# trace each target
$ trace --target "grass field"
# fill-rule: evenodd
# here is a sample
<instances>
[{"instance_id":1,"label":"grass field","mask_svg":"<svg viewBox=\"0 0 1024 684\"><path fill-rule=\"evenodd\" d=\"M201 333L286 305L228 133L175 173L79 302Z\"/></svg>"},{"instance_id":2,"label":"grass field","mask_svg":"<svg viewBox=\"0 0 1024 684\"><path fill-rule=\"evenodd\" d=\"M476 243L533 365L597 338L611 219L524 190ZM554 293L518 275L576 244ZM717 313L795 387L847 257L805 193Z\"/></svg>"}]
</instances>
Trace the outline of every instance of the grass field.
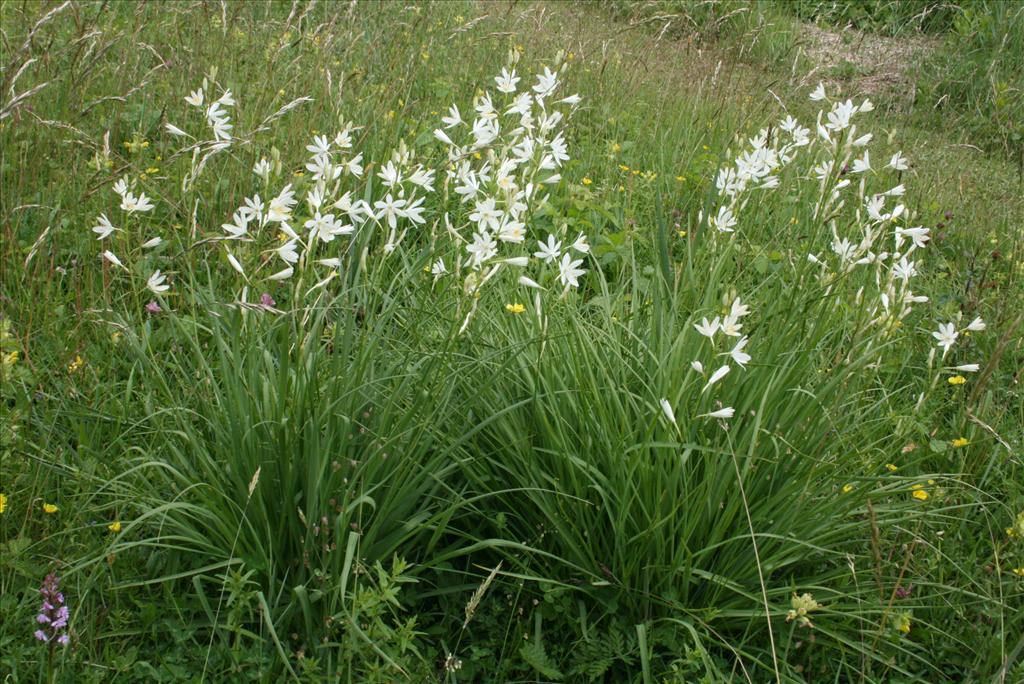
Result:
<instances>
[{"instance_id":1,"label":"grass field","mask_svg":"<svg viewBox=\"0 0 1024 684\"><path fill-rule=\"evenodd\" d=\"M1024 399L1024 187L1021 169L1022 13L1011 3L551 2L319 3L265 1L176 3L6 2L0 10L0 236L0 677L3 681L686 682L1018 682L1024 680Z\"/></svg>"}]
</instances>

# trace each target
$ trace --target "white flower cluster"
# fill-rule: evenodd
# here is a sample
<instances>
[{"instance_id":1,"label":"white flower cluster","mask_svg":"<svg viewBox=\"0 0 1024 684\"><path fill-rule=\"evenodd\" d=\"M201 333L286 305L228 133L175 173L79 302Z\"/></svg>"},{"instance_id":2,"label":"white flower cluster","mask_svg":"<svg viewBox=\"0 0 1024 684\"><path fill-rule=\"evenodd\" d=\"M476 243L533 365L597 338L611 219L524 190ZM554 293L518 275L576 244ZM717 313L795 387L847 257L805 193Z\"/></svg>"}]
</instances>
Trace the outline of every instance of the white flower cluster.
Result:
<instances>
[{"instance_id":1,"label":"white flower cluster","mask_svg":"<svg viewBox=\"0 0 1024 684\"><path fill-rule=\"evenodd\" d=\"M570 240L565 234L527 235L531 216L548 198L541 188L559 183L561 166L570 159L564 132L566 120L580 100L578 94L555 100L559 84L558 74L547 67L537 77L534 86L517 91L521 79L515 68L519 53L511 53L508 64L494 80L501 101L496 103L490 92L481 92L472 103L475 115L472 121L465 121L457 105L452 105L433 135L449 148L445 187L458 195L460 209L445 215L446 225L455 242L462 245L462 254L451 255L457 266L469 270L463 286L468 293L474 293L504 266L528 267L532 257L544 265L556 266L555 278L564 292L579 285L579 279L586 271L581 267L589 246L583 233ZM540 277L520 276L518 282L526 287L541 288ZM449 271L442 256L430 269L437 278ZM525 245L535 239L537 248L532 254Z\"/></svg>"},{"instance_id":2,"label":"white flower cluster","mask_svg":"<svg viewBox=\"0 0 1024 684\"><path fill-rule=\"evenodd\" d=\"M791 162L799 149L810 144L810 130L800 126L793 117L788 116L777 125L782 134L770 135L769 129L763 129L748 141L748 148L729 166L720 169L715 184L722 203L715 212L707 217L708 226L724 233L734 232L739 220L739 215L749 198L750 191L760 189L771 189L780 186L778 174L784 166Z\"/></svg>"},{"instance_id":3,"label":"white flower cluster","mask_svg":"<svg viewBox=\"0 0 1024 684\"><path fill-rule=\"evenodd\" d=\"M706 378L701 394L706 393L732 370L729 360L744 369L753 357L745 351L750 339L740 331L743 327L742 318L750 314L750 308L737 297L732 300L728 313L723 316L717 316L709 322L706 317L693 326L697 332L708 340L712 351L711 359L722 357L728 357L719 367L708 375L707 370L719 362L710 362L706 365L698 358L689 363L693 371ZM700 418L712 418L725 420L734 417L734 407L721 407L714 411L696 416ZM659 400L664 414L671 423L676 424L675 414L671 402L664 398ZM734 342L728 342L722 347L723 351L719 351L715 341L718 333L722 333L725 340L736 338ZM729 344L731 348L726 349Z\"/></svg>"}]
</instances>

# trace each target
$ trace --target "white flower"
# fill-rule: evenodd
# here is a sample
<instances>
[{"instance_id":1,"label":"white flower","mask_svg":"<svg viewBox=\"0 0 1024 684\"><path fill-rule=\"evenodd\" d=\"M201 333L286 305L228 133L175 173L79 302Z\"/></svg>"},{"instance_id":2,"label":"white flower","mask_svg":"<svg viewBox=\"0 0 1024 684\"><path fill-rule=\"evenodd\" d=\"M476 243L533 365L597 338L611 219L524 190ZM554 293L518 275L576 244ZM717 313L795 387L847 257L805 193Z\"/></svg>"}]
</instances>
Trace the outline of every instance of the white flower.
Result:
<instances>
[{"instance_id":1,"label":"white flower","mask_svg":"<svg viewBox=\"0 0 1024 684\"><path fill-rule=\"evenodd\" d=\"M675 416L671 405L666 398L662 398L659 402L663 413L668 421L673 424L677 424Z\"/></svg>"},{"instance_id":2,"label":"white flower","mask_svg":"<svg viewBox=\"0 0 1024 684\"><path fill-rule=\"evenodd\" d=\"M517 281L521 285L535 289L543 289L538 283L531 279L525 276L520 276Z\"/></svg>"},{"instance_id":3,"label":"white flower","mask_svg":"<svg viewBox=\"0 0 1024 684\"><path fill-rule=\"evenodd\" d=\"M236 103L229 88L222 95L217 102L222 105L227 107L234 106Z\"/></svg>"},{"instance_id":4,"label":"white flower","mask_svg":"<svg viewBox=\"0 0 1024 684\"><path fill-rule=\"evenodd\" d=\"M119 259L110 250L105 250L100 256L105 259L111 263L117 266L126 270L128 270Z\"/></svg>"},{"instance_id":5,"label":"white flower","mask_svg":"<svg viewBox=\"0 0 1024 684\"><path fill-rule=\"evenodd\" d=\"M836 103L831 111L826 115L829 123L825 125L830 130L838 132L849 127L851 118L857 109L849 99L842 103Z\"/></svg>"},{"instance_id":6,"label":"white flower","mask_svg":"<svg viewBox=\"0 0 1024 684\"><path fill-rule=\"evenodd\" d=\"M101 240L106 238L116 230L104 213L100 215L97 219L98 224L90 229L99 236L97 239Z\"/></svg>"},{"instance_id":7,"label":"white flower","mask_svg":"<svg viewBox=\"0 0 1024 684\"><path fill-rule=\"evenodd\" d=\"M201 107L204 102L204 93L202 88L201 88L194 91L184 98L187 104L197 107Z\"/></svg>"},{"instance_id":8,"label":"white flower","mask_svg":"<svg viewBox=\"0 0 1024 684\"><path fill-rule=\"evenodd\" d=\"M529 258L525 256L520 257L516 257L505 259L504 258L503 262L509 265L517 267L526 267L529 262Z\"/></svg>"},{"instance_id":9,"label":"white flower","mask_svg":"<svg viewBox=\"0 0 1024 684\"><path fill-rule=\"evenodd\" d=\"M700 324L694 324L695 329L702 335L712 340L715 334L719 330L721 322L720 318L716 317L709 323L706 317L704 317Z\"/></svg>"},{"instance_id":10,"label":"white flower","mask_svg":"<svg viewBox=\"0 0 1024 684\"><path fill-rule=\"evenodd\" d=\"M985 330L986 326L982 318L977 317L965 328L970 331L979 332Z\"/></svg>"},{"instance_id":11,"label":"white flower","mask_svg":"<svg viewBox=\"0 0 1024 684\"><path fill-rule=\"evenodd\" d=\"M143 243L141 246L144 249L149 249L154 248L162 244L163 240L159 236L151 239Z\"/></svg>"},{"instance_id":12,"label":"white flower","mask_svg":"<svg viewBox=\"0 0 1024 684\"><path fill-rule=\"evenodd\" d=\"M435 277L439 277L447 273L447 269L445 264L443 258L439 258L431 267L431 274L435 276Z\"/></svg>"},{"instance_id":13,"label":"white flower","mask_svg":"<svg viewBox=\"0 0 1024 684\"><path fill-rule=\"evenodd\" d=\"M122 197L121 209L131 214L137 212L144 212L152 210L154 206L146 195L141 192L137 199L132 193L127 193Z\"/></svg>"},{"instance_id":14,"label":"white flower","mask_svg":"<svg viewBox=\"0 0 1024 684\"><path fill-rule=\"evenodd\" d=\"M721 232L733 232L734 227L737 225L737 221L730 208L722 206L719 210L716 217L710 218L709 222L710 226L716 228Z\"/></svg>"},{"instance_id":15,"label":"white flower","mask_svg":"<svg viewBox=\"0 0 1024 684\"><path fill-rule=\"evenodd\" d=\"M449 107L449 115L445 117L442 117L442 122L446 128L451 128L463 123L458 107L454 104Z\"/></svg>"},{"instance_id":16,"label":"white flower","mask_svg":"<svg viewBox=\"0 0 1024 684\"><path fill-rule=\"evenodd\" d=\"M561 242L555 239L554 235L548 235L547 244L538 241L539 251L535 252L534 256L546 262L559 259L561 252Z\"/></svg>"},{"instance_id":17,"label":"white flower","mask_svg":"<svg viewBox=\"0 0 1024 684\"><path fill-rule=\"evenodd\" d=\"M497 251L497 244L488 232L484 231L479 231L474 234L472 242L466 246L466 250L470 255L469 264L472 268L477 269L487 260L496 255Z\"/></svg>"},{"instance_id":18,"label":"white flower","mask_svg":"<svg viewBox=\"0 0 1024 684\"><path fill-rule=\"evenodd\" d=\"M733 313L729 313L731 314L722 319L721 326L722 333L728 336L740 336L740 330L743 325L738 322L739 316Z\"/></svg>"},{"instance_id":19,"label":"white flower","mask_svg":"<svg viewBox=\"0 0 1024 684\"><path fill-rule=\"evenodd\" d=\"M394 199L392 194L388 193L384 200L379 200L374 203L374 206L377 210L375 217L378 221L386 217L389 227L393 229L396 227L398 217L404 216L403 208L406 204L406 199Z\"/></svg>"},{"instance_id":20,"label":"white flower","mask_svg":"<svg viewBox=\"0 0 1024 684\"><path fill-rule=\"evenodd\" d=\"M499 76L494 79L496 83L498 91L504 93L513 93L516 89L516 85L520 80L514 69L509 73L507 69L503 68L500 76Z\"/></svg>"},{"instance_id":21,"label":"white flower","mask_svg":"<svg viewBox=\"0 0 1024 684\"><path fill-rule=\"evenodd\" d=\"M581 97L577 94L572 95L567 97L560 100L559 99L559 103L567 104L571 106L575 106L577 104L581 101Z\"/></svg>"},{"instance_id":22,"label":"white flower","mask_svg":"<svg viewBox=\"0 0 1024 684\"><path fill-rule=\"evenodd\" d=\"M291 210L297 202L290 183L270 202L268 209L267 218L267 222L275 222L284 223L291 219Z\"/></svg>"},{"instance_id":23,"label":"white flower","mask_svg":"<svg viewBox=\"0 0 1024 684\"><path fill-rule=\"evenodd\" d=\"M413 174L409 177L409 181L414 184L419 186L430 193L434 190L433 185L435 177L435 171L422 168L423 167L417 167Z\"/></svg>"},{"instance_id":24,"label":"white flower","mask_svg":"<svg viewBox=\"0 0 1024 684\"><path fill-rule=\"evenodd\" d=\"M544 67L544 73L537 76L538 82L533 88L539 98L543 98L550 94L557 86L557 76L548 67Z\"/></svg>"},{"instance_id":25,"label":"white flower","mask_svg":"<svg viewBox=\"0 0 1024 684\"><path fill-rule=\"evenodd\" d=\"M128 190L127 181L123 178L116 181L112 187L113 191L119 195L124 197Z\"/></svg>"},{"instance_id":26,"label":"white flower","mask_svg":"<svg viewBox=\"0 0 1024 684\"><path fill-rule=\"evenodd\" d=\"M589 253L590 247L586 240L586 234L580 233L571 247L578 252L583 253Z\"/></svg>"},{"instance_id":27,"label":"white flower","mask_svg":"<svg viewBox=\"0 0 1024 684\"><path fill-rule=\"evenodd\" d=\"M938 345L944 348L944 355L951 347L955 342L959 335L955 328L954 322L952 323L940 324L938 331L933 332L932 335L938 341Z\"/></svg>"},{"instance_id":28,"label":"white flower","mask_svg":"<svg viewBox=\"0 0 1024 684\"><path fill-rule=\"evenodd\" d=\"M171 134L175 136L182 137L191 137L188 133L168 122L165 125L165 129Z\"/></svg>"},{"instance_id":29,"label":"white flower","mask_svg":"<svg viewBox=\"0 0 1024 684\"><path fill-rule=\"evenodd\" d=\"M743 336L727 354L741 367L745 367L745 364L751 360L751 356L743 351L749 340L748 336Z\"/></svg>"},{"instance_id":30,"label":"white flower","mask_svg":"<svg viewBox=\"0 0 1024 684\"><path fill-rule=\"evenodd\" d=\"M447 134L442 129L438 128L433 131L434 137L440 141L450 146L454 146L455 144Z\"/></svg>"},{"instance_id":31,"label":"white flower","mask_svg":"<svg viewBox=\"0 0 1024 684\"><path fill-rule=\"evenodd\" d=\"M149 290L156 294L160 294L169 290L169 286L165 284L166 278L158 268L147 280L147 286Z\"/></svg>"},{"instance_id":32,"label":"white flower","mask_svg":"<svg viewBox=\"0 0 1024 684\"><path fill-rule=\"evenodd\" d=\"M299 255L296 249L297 241L293 239L285 243L275 250L279 257L288 264L293 264L297 262L299 258Z\"/></svg>"},{"instance_id":33,"label":"white flower","mask_svg":"<svg viewBox=\"0 0 1024 684\"><path fill-rule=\"evenodd\" d=\"M823 84L824 83L819 82L818 86L810 93L809 98L813 101L820 101L826 98L825 90Z\"/></svg>"},{"instance_id":34,"label":"white flower","mask_svg":"<svg viewBox=\"0 0 1024 684\"><path fill-rule=\"evenodd\" d=\"M288 278L292 275L294 271L293 267L288 267L269 276L269 280L279 281L284 280Z\"/></svg>"},{"instance_id":35,"label":"white flower","mask_svg":"<svg viewBox=\"0 0 1024 684\"><path fill-rule=\"evenodd\" d=\"M566 252L562 257L559 267L559 279L565 287L579 287L578 277L586 273L585 269L577 268L583 263L582 259L572 261L570 253Z\"/></svg>"},{"instance_id":36,"label":"white flower","mask_svg":"<svg viewBox=\"0 0 1024 684\"><path fill-rule=\"evenodd\" d=\"M358 178L362 176L364 169L361 163L362 161L363 155L361 152L344 164L345 170Z\"/></svg>"},{"instance_id":37,"label":"white flower","mask_svg":"<svg viewBox=\"0 0 1024 684\"><path fill-rule=\"evenodd\" d=\"M233 237L238 238L246 234L247 230L248 219L245 213L241 210L237 210L233 215L231 223L226 223L222 224L222 229Z\"/></svg>"},{"instance_id":38,"label":"white flower","mask_svg":"<svg viewBox=\"0 0 1024 684\"><path fill-rule=\"evenodd\" d=\"M416 224L424 224L426 220L423 216L424 209L423 204L425 199L412 197L408 201L407 205L403 209L403 215L409 220Z\"/></svg>"},{"instance_id":39,"label":"white flower","mask_svg":"<svg viewBox=\"0 0 1024 684\"><path fill-rule=\"evenodd\" d=\"M244 198L244 206L239 208L238 212L246 221L261 220L264 208L264 205L258 193L251 198Z\"/></svg>"},{"instance_id":40,"label":"white flower","mask_svg":"<svg viewBox=\"0 0 1024 684\"><path fill-rule=\"evenodd\" d=\"M888 166L894 170L900 171L908 169L908 164L906 160L898 150L891 158Z\"/></svg>"},{"instance_id":41,"label":"white flower","mask_svg":"<svg viewBox=\"0 0 1024 684\"><path fill-rule=\"evenodd\" d=\"M330 142L325 135L321 135L315 136L312 144L306 146L306 150L310 152L314 156L327 155L330 151Z\"/></svg>"},{"instance_id":42,"label":"white flower","mask_svg":"<svg viewBox=\"0 0 1024 684\"><path fill-rule=\"evenodd\" d=\"M869 151L865 150L862 158L856 159L853 161L851 169L852 173L863 173L871 169L869 155Z\"/></svg>"},{"instance_id":43,"label":"white flower","mask_svg":"<svg viewBox=\"0 0 1024 684\"><path fill-rule=\"evenodd\" d=\"M955 366L952 370L960 372L977 372L980 368L979 364L966 364L964 365Z\"/></svg>"},{"instance_id":44,"label":"white flower","mask_svg":"<svg viewBox=\"0 0 1024 684\"><path fill-rule=\"evenodd\" d=\"M727 365L723 365L714 372L710 377L702 390L704 392L730 372L731 368Z\"/></svg>"},{"instance_id":45,"label":"white flower","mask_svg":"<svg viewBox=\"0 0 1024 684\"><path fill-rule=\"evenodd\" d=\"M387 164L378 172L378 176L382 179L385 185L390 188L394 188L394 186L402 183L403 179L402 175L399 169L395 166L393 162L389 160Z\"/></svg>"},{"instance_id":46,"label":"white flower","mask_svg":"<svg viewBox=\"0 0 1024 684\"><path fill-rule=\"evenodd\" d=\"M230 264L236 271L244 276L245 275L244 270L240 262L228 251L227 253L227 257Z\"/></svg>"},{"instance_id":47,"label":"white flower","mask_svg":"<svg viewBox=\"0 0 1024 684\"><path fill-rule=\"evenodd\" d=\"M253 167L253 173L259 177L266 183L268 180L271 169L271 165L265 158L261 158Z\"/></svg>"},{"instance_id":48,"label":"white flower","mask_svg":"<svg viewBox=\"0 0 1024 684\"><path fill-rule=\"evenodd\" d=\"M704 373L704 366L699 360L695 360L690 363L691 368L697 372L703 375Z\"/></svg>"},{"instance_id":49,"label":"white flower","mask_svg":"<svg viewBox=\"0 0 1024 684\"><path fill-rule=\"evenodd\" d=\"M726 407L697 417L703 417L719 419L729 419L733 417L735 412L733 407Z\"/></svg>"}]
</instances>

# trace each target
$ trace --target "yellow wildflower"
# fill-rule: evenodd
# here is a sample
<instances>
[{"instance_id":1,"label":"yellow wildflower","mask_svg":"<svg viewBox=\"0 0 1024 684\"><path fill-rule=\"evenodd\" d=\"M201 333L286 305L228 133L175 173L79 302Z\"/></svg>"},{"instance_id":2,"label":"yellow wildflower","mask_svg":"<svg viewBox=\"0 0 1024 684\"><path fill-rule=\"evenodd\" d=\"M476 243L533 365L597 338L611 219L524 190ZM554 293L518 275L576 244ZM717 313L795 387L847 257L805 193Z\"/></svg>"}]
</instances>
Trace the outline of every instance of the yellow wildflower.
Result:
<instances>
[{"instance_id":1,"label":"yellow wildflower","mask_svg":"<svg viewBox=\"0 0 1024 684\"><path fill-rule=\"evenodd\" d=\"M896 616L896 626L897 630L904 634L908 634L911 629L911 619L909 613L902 613Z\"/></svg>"},{"instance_id":2,"label":"yellow wildflower","mask_svg":"<svg viewBox=\"0 0 1024 684\"><path fill-rule=\"evenodd\" d=\"M630 169L627 165L623 164L619 164L619 169L624 172L628 172Z\"/></svg>"},{"instance_id":3,"label":"yellow wildflower","mask_svg":"<svg viewBox=\"0 0 1024 684\"><path fill-rule=\"evenodd\" d=\"M0 514L4 513L6 509L8 500L6 495L0 492Z\"/></svg>"},{"instance_id":4,"label":"yellow wildflower","mask_svg":"<svg viewBox=\"0 0 1024 684\"><path fill-rule=\"evenodd\" d=\"M84 364L84 361L80 355L76 355L74 359L68 366L68 372L72 373L76 372L81 369Z\"/></svg>"},{"instance_id":5,"label":"yellow wildflower","mask_svg":"<svg viewBox=\"0 0 1024 684\"><path fill-rule=\"evenodd\" d=\"M111 334L110 339L111 343L118 344L124 335L120 331L116 331Z\"/></svg>"},{"instance_id":6,"label":"yellow wildflower","mask_svg":"<svg viewBox=\"0 0 1024 684\"><path fill-rule=\"evenodd\" d=\"M56 513L59 509L57 505L49 503L44 503L42 508L45 514L51 514Z\"/></svg>"},{"instance_id":7,"label":"yellow wildflower","mask_svg":"<svg viewBox=\"0 0 1024 684\"><path fill-rule=\"evenodd\" d=\"M159 168L155 167L150 167L146 169L145 173L151 175L153 175L159 172Z\"/></svg>"},{"instance_id":8,"label":"yellow wildflower","mask_svg":"<svg viewBox=\"0 0 1024 684\"><path fill-rule=\"evenodd\" d=\"M847 493L851 492L854 488L852 484L847 484L842 487L842 489L843 493Z\"/></svg>"},{"instance_id":9,"label":"yellow wildflower","mask_svg":"<svg viewBox=\"0 0 1024 684\"><path fill-rule=\"evenodd\" d=\"M888 462L885 466L888 471L890 472L894 472L898 470L898 468L895 464L889 463Z\"/></svg>"},{"instance_id":10,"label":"yellow wildflower","mask_svg":"<svg viewBox=\"0 0 1024 684\"><path fill-rule=\"evenodd\" d=\"M588 177L584 177L582 180L582 184L586 186L588 186L592 184L592 180Z\"/></svg>"},{"instance_id":11,"label":"yellow wildflower","mask_svg":"<svg viewBox=\"0 0 1024 684\"><path fill-rule=\"evenodd\" d=\"M19 350L14 350L4 355L2 362L3 366L12 366L18 362L19 356Z\"/></svg>"},{"instance_id":12,"label":"yellow wildflower","mask_svg":"<svg viewBox=\"0 0 1024 684\"><path fill-rule=\"evenodd\" d=\"M617 153L621 151L621 145L618 143L613 143L612 148L613 153Z\"/></svg>"},{"instance_id":13,"label":"yellow wildflower","mask_svg":"<svg viewBox=\"0 0 1024 684\"><path fill-rule=\"evenodd\" d=\"M510 303L505 305L505 309L510 313L517 314L525 312L525 306L521 303Z\"/></svg>"},{"instance_id":14,"label":"yellow wildflower","mask_svg":"<svg viewBox=\"0 0 1024 684\"><path fill-rule=\"evenodd\" d=\"M928 500L929 496L928 492L923 489L917 489L912 492L912 497L918 500L923 501Z\"/></svg>"},{"instance_id":15,"label":"yellow wildflower","mask_svg":"<svg viewBox=\"0 0 1024 684\"><path fill-rule=\"evenodd\" d=\"M966 383L966 377L959 375L948 378L948 383L955 386L958 385L962 385Z\"/></svg>"},{"instance_id":16,"label":"yellow wildflower","mask_svg":"<svg viewBox=\"0 0 1024 684\"><path fill-rule=\"evenodd\" d=\"M113 533L117 533L121 531L122 526L119 521L115 521L110 524L107 527L108 530Z\"/></svg>"},{"instance_id":17,"label":"yellow wildflower","mask_svg":"<svg viewBox=\"0 0 1024 684\"><path fill-rule=\"evenodd\" d=\"M1024 566L1016 568L1015 567L1012 571L1013 574L1016 575L1020 577L1024 577Z\"/></svg>"},{"instance_id":18,"label":"yellow wildflower","mask_svg":"<svg viewBox=\"0 0 1024 684\"><path fill-rule=\"evenodd\" d=\"M687 231L683 230L679 230L678 229L677 234L680 238L685 238L687 235Z\"/></svg>"},{"instance_id":19,"label":"yellow wildflower","mask_svg":"<svg viewBox=\"0 0 1024 684\"><path fill-rule=\"evenodd\" d=\"M955 439L951 441L952 446L957 448L965 446L969 444L969 440L965 438L961 437Z\"/></svg>"},{"instance_id":20,"label":"yellow wildflower","mask_svg":"<svg viewBox=\"0 0 1024 684\"><path fill-rule=\"evenodd\" d=\"M685 176L681 175L679 175L674 178L679 182L683 182L686 180Z\"/></svg>"}]
</instances>

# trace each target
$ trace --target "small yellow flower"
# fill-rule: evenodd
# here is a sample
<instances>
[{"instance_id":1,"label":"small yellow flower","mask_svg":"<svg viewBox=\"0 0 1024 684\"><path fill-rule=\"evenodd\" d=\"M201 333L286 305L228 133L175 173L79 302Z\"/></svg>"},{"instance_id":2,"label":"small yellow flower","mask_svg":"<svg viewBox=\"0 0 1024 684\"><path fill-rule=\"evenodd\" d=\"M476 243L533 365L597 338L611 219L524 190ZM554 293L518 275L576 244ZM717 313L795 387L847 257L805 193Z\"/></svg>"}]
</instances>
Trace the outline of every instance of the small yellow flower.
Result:
<instances>
[{"instance_id":1,"label":"small yellow flower","mask_svg":"<svg viewBox=\"0 0 1024 684\"><path fill-rule=\"evenodd\" d=\"M80 355L76 355L74 359L68 366L68 372L72 373L76 372L81 369L84 364L84 361Z\"/></svg>"},{"instance_id":2,"label":"small yellow flower","mask_svg":"<svg viewBox=\"0 0 1024 684\"><path fill-rule=\"evenodd\" d=\"M59 510L57 505L49 503L44 503L42 508L45 514L51 514L55 513Z\"/></svg>"},{"instance_id":3,"label":"small yellow flower","mask_svg":"<svg viewBox=\"0 0 1024 684\"><path fill-rule=\"evenodd\" d=\"M955 386L962 385L966 383L966 377L959 375L948 378L948 383Z\"/></svg>"},{"instance_id":4,"label":"small yellow flower","mask_svg":"<svg viewBox=\"0 0 1024 684\"><path fill-rule=\"evenodd\" d=\"M890 463L886 463L885 468L890 472L895 472L899 469L898 468L895 464Z\"/></svg>"},{"instance_id":5,"label":"small yellow flower","mask_svg":"<svg viewBox=\"0 0 1024 684\"><path fill-rule=\"evenodd\" d=\"M965 438L961 437L955 439L951 441L952 446L957 448L965 446L969 444L969 440Z\"/></svg>"},{"instance_id":6,"label":"small yellow flower","mask_svg":"<svg viewBox=\"0 0 1024 684\"><path fill-rule=\"evenodd\" d=\"M621 151L621 145L618 143L613 143L612 148L613 153L617 153Z\"/></svg>"},{"instance_id":7,"label":"small yellow flower","mask_svg":"<svg viewBox=\"0 0 1024 684\"><path fill-rule=\"evenodd\" d=\"M626 172L630 171L630 169L627 165L623 164L620 164L618 168L622 171Z\"/></svg>"},{"instance_id":8,"label":"small yellow flower","mask_svg":"<svg viewBox=\"0 0 1024 684\"><path fill-rule=\"evenodd\" d=\"M1024 577L1024 566L1016 568L1015 567L1012 571L1013 574L1019 577Z\"/></svg>"},{"instance_id":9,"label":"small yellow flower","mask_svg":"<svg viewBox=\"0 0 1024 684\"><path fill-rule=\"evenodd\" d=\"M525 306L521 303L510 303L505 305L505 309L510 313L515 314L523 313L525 310Z\"/></svg>"},{"instance_id":10,"label":"small yellow flower","mask_svg":"<svg viewBox=\"0 0 1024 684\"><path fill-rule=\"evenodd\" d=\"M473 155L474 158L478 160L482 159L482 157L480 153L478 152L474 152Z\"/></svg>"},{"instance_id":11,"label":"small yellow flower","mask_svg":"<svg viewBox=\"0 0 1024 684\"><path fill-rule=\"evenodd\" d=\"M145 173L151 175L153 175L159 172L159 168L155 167L150 167L146 169Z\"/></svg>"},{"instance_id":12,"label":"small yellow flower","mask_svg":"<svg viewBox=\"0 0 1024 684\"><path fill-rule=\"evenodd\" d=\"M6 509L8 500L6 495L0 492L0 514L4 513Z\"/></svg>"},{"instance_id":13,"label":"small yellow flower","mask_svg":"<svg viewBox=\"0 0 1024 684\"><path fill-rule=\"evenodd\" d=\"M119 521L114 521L106 527L111 532L116 534L121 531L122 526Z\"/></svg>"},{"instance_id":14,"label":"small yellow flower","mask_svg":"<svg viewBox=\"0 0 1024 684\"><path fill-rule=\"evenodd\" d=\"M111 343L117 344L122 340L123 335L120 331L116 331L111 334L110 339Z\"/></svg>"},{"instance_id":15,"label":"small yellow flower","mask_svg":"<svg viewBox=\"0 0 1024 684\"><path fill-rule=\"evenodd\" d=\"M16 364L19 358L19 350L14 350L4 355L2 362L3 366L12 366Z\"/></svg>"},{"instance_id":16,"label":"small yellow flower","mask_svg":"<svg viewBox=\"0 0 1024 684\"><path fill-rule=\"evenodd\" d=\"M683 182L686 180L685 176L681 175L679 175L675 177L675 180L679 182Z\"/></svg>"},{"instance_id":17,"label":"small yellow flower","mask_svg":"<svg viewBox=\"0 0 1024 684\"><path fill-rule=\"evenodd\" d=\"M842 487L842 489L843 493L847 493L851 492L854 488L855 487L851 484L847 484Z\"/></svg>"},{"instance_id":18,"label":"small yellow flower","mask_svg":"<svg viewBox=\"0 0 1024 684\"><path fill-rule=\"evenodd\" d=\"M679 230L678 229L677 234L680 238L685 238L687 235L687 231L683 230Z\"/></svg>"},{"instance_id":19,"label":"small yellow flower","mask_svg":"<svg viewBox=\"0 0 1024 684\"><path fill-rule=\"evenodd\" d=\"M708 151L710 150L709 146L705 145L702 146L702 147L704 151Z\"/></svg>"},{"instance_id":20,"label":"small yellow flower","mask_svg":"<svg viewBox=\"0 0 1024 684\"><path fill-rule=\"evenodd\" d=\"M584 177L582 180L582 184L586 186L588 186L592 184L592 180L588 177Z\"/></svg>"},{"instance_id":21,"label":"small yellow flower","mask_svg":"<svg viewBox=\"0 0 1024 684\"><path fill-rule=\"evenodd\" d=\"M912 492L912 497L918 500L923 501L928 500L929 496L928 492L923 489L917 489Z\"/></svg>"},{"instance_id":22,"label":"small yellow flower","mask_svg":"<svg viewBox=\"0 0 1024 684\"><path fill-rule=\"evenodd\" d=\"M906 613L902 613L896 617L896 627L902 634L908 634L911 629L911 622L910 615Z\"/></svg>"}]
</instances>

